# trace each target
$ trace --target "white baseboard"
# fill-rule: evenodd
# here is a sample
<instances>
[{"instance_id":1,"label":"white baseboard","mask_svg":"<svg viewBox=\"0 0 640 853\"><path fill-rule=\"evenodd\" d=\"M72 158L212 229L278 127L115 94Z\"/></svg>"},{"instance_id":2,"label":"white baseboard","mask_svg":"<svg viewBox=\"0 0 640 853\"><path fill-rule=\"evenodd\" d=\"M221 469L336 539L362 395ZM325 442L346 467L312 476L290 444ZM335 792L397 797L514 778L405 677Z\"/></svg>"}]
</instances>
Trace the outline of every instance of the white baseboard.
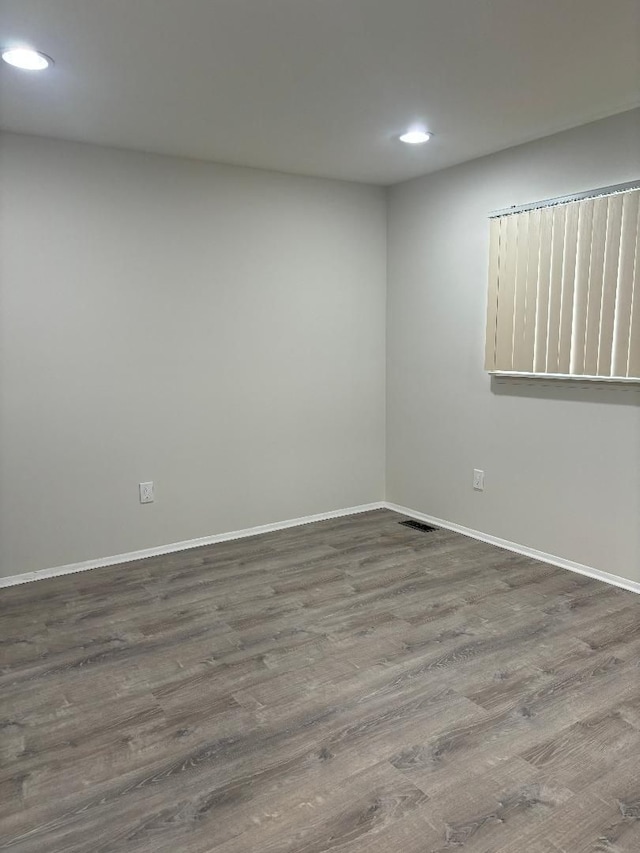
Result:
<instances>
[{"instance_id":1,"label":"white baseboard","mask_svg":"<svg viewBox=\"0 0 640 853\"><path fill-rule=\"evenodd\" d=\"M389 509L417 520L460 533L464 535L531 558L596 579L632 592L640 594L640 583L591 567L506 540L454 523L389 502L385 502L385 507Z\"/></svg>"},{"instance_id":2,"label":"white baseboard","mask_svg":"<svg viewBox=\"0 0 640 853\"><path fill-rule=\"evenodd\" d=\"M101 558L0 578L0 588L12 586L46 578L51 578L139 560L204 546L258 535L317 522L384 508L385 502L372 503L336 510L244 529L150 548L108 557Z\"/></svg>"},{"instance_id":3,"label":"white baseboard","mask_svg":"<svg viewBox=\"0 0 640 853\"><path fill-rule=\"evenodd\" d=\"M632 592L640 594L640 583L591 567L528 547L386 501L372 503L239 530L155 547L117 555L0 578L0 588L26 583L46 578L50 578L125 563L213 544L259 535L311 523L385 508L415 519L429 523L531 558L596 579Z\"/></svg>"}]
</instances>

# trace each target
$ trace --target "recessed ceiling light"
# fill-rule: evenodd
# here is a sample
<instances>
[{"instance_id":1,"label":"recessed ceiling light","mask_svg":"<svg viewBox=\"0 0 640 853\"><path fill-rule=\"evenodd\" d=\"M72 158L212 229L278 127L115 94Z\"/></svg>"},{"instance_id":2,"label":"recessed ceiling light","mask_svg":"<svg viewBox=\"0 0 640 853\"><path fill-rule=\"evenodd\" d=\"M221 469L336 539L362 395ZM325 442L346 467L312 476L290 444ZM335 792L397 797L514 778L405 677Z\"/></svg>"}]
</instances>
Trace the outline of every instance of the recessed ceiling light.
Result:
<instances>
[{"instance_id":1,"label":"recessed ceiling light","mask_svg":"<svg viewBox=\"0 0 640 853\"><path fill-rule=\"evenodd\" d=\"M54 62L51 58L40 52L29 48L21 47L2 50L2 59L9 64L18 68L25 70L37 71L46 69Z\"/></svg>"},{"instance_id":2,"label":"recessed ceiling light","mask_svg":"<svg viewBox=\"0 0 640 853\"><path fill-rule=\"evenodd\" d=\"M400 141L407 144L416 145L422 144L428 142L431 138L432 134L427 131L419 129L414 129L406 132L399 137Z\"/></svg>"}]
</instances>

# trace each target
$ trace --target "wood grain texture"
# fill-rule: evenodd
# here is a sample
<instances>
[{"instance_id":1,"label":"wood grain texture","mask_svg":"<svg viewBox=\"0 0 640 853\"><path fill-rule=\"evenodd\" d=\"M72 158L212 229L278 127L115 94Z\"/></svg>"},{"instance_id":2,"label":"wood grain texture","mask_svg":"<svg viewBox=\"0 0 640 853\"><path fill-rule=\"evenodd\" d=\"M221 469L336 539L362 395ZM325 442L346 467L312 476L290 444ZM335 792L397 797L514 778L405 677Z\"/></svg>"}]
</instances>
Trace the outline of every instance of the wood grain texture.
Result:
<instances>
[{"instance_id":1,"label":"wood grain texture","mask_svg":"<svg viewBox=\"0 0 640 853\"><path fill-rule=\"evenodd\" d=\"M26 853L378 853L400 850L404 853L638 853L640 842L640 599L631 594L443 530L424 534L399 525L400 515L381 510L128 564L4 589L0 606L0 849Z\"/></svg>"}]
</instances>

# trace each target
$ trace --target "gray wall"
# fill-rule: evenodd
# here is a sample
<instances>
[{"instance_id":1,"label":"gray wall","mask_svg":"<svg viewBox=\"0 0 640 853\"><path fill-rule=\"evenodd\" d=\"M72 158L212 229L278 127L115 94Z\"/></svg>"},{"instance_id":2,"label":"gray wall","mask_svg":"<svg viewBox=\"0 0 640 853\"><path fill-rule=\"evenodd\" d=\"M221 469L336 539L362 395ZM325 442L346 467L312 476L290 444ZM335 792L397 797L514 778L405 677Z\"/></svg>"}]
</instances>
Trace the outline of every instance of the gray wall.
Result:
<instances>
[{"instance_id":1,"label":"gray wall","mask_svg":"<svg viewBox=\"0 0 640 853\"><path fill-rule=\"evenodd\" d=\"M374 501L385 497L385 292L388 224L387 361L387 500L638 581L640 572L640 391L629 387L489 379L482 369L486 296L488 210L640 177L640 111L634 111L394 187L388 193L388 222L383 190L14 135L2 137L0 202L0 575L10 575ZM138 505L137 482L156 481L156 504ZM486 470L486 492L471 490L473 467Z\"/></svg>"},{"instance_id":2,"label":"gray wall","mask_svg":"<svg viewBox=\"0 0 640 853\"><path fill-rule=\"evenodd\" d=\"M384 496L384 353L386 238L385 198L383 189L208 164L6 134L0 156L0 575L10 575L379 500ZM155 480L156 504L139 506L137 483Z\"/></svg>"},{"instance_id":3,"label":"gray wall","mask_svg":"<svg viewBox=\"0 0 640 853\"><path fill-rule=\"evenodd\" d=\"M488 243L487 213L494 209L640 178L640 111L636 110L394 187L389 194L388 252L387 499L416 510L640 582L640 392L632 387L507 380L492 383L483 369ZM482 493L472 491L472 468L486 471L486 490Z\"/></svg>"}]
</instances>

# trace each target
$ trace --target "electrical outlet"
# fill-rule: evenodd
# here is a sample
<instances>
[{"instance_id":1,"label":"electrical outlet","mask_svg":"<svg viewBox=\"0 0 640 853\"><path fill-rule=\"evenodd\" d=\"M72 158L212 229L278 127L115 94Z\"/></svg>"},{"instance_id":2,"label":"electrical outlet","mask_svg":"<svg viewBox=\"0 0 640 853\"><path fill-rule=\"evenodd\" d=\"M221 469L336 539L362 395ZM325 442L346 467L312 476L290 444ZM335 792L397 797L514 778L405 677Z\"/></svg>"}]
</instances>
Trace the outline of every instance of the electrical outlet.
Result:
<instances>
[{"instance_id":1,"label":"electrical outlet","mask_svg":"<svg viewBox=\"0 0 640 853\"><path fill-rule=\"evenodd\" d=\"M151 480L151 482L139 483L139 496L141 504L150 503L154 502L154 484Z\"/></svg>"},{"instance_id":2,"label":"electrical outlet","mask_svg":"<svg viewBox=\"0 0 640 853\"><path fill-rule=\"evenodd\" d=\"M479 469L474 469L473 474L473 487L475 490L482 491L484 490L484 471Z\"/></svg>"}]
</instances>

